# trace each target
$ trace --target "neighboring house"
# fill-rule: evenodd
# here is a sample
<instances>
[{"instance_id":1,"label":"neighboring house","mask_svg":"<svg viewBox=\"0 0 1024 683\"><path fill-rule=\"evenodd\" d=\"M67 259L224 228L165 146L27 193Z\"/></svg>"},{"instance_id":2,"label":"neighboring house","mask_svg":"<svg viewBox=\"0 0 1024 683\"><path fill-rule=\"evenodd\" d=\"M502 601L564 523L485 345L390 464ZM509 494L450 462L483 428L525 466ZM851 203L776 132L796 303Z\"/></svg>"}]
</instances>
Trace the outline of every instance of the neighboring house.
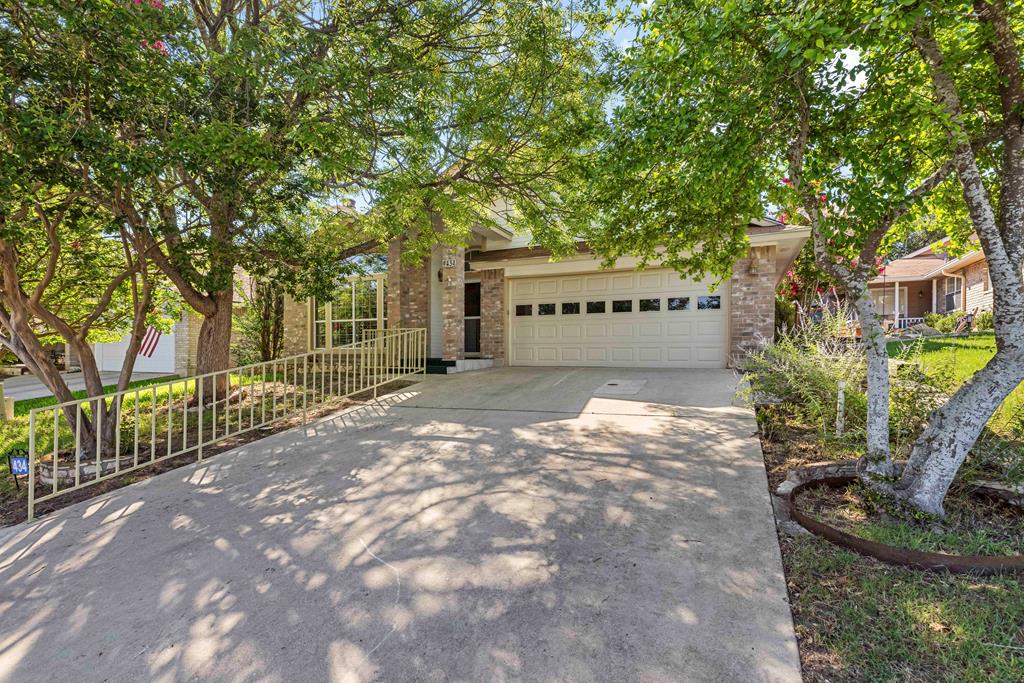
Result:
<instances>
[{"instance_id":1,"label":"neighboring house","mask_svg":"<svg viewBox=\"0 0 1024 683\"><path fill-rule=\"evenodd\" d=\"M198 335L202 322L202 318L189 310L175 323L170 331L165 333L158 333L154 330L148 330L133 368L133 372L164 373L171 375L186 376L194 374L197 366ZM117 342L96 343L92 345L98 368L102 372L117 372L121 371L130 336L126 335ZM65 345L67 368L78 368L77 357L69 346Z\"/></svg>"},{"instance_id":2,"label":"neighboring house","mask_svg":"<svg viewBox=\"0 0 1024 683\"><path fill-rule=\"evenodd\" d=\"M712 292L710 280L688 281L669 268L636 269L636 258L621 258L614 269L604 270L585 244L578 244L578 255L553 262L547 250L530 246L530 235L515 235L499 228L477 228L466 248L436 245L429 259L415 266L401 264L401 240L390 243L387 280L380 276L346 284L332 302L297 302L288 298L285 308L286 354L340 345L360 338L361 330L370 327L426 328L431 364L447 372L495 365L722 368L773 339L775 289L808 237L808 229L766 220L749 224L750 252L734 266L732 276Z\"/></svg>"},{"instance_id":3,"label":"neighboring house","mask_svg":"<svg viewBox=\"0 0 1024 683\"><path fill-rule=\"evenodd\" d=\"M958 258L952 258L945 252L948 239L914 252L887 264L883 272L869 283L872 296L884 320L893 321L895 327L904 328L922 322L926 312L947 313L957 310L991 310L993 306L992 288L986 261L982 250L972 251Z\"/></svg>"}]
</instances>

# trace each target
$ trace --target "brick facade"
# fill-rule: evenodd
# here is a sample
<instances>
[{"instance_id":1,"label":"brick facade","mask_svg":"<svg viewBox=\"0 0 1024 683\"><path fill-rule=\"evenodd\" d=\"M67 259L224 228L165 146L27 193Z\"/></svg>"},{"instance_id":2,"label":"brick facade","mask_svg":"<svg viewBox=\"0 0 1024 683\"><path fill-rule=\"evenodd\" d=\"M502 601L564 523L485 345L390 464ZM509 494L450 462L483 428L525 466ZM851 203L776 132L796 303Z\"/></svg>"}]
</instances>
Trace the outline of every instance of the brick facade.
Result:
<instances>
[{"instance_id":1,"label":"brick facade","mask_svg":"<svg viewBox=\"0 0 1024 683\"><path fill-rule=\"evenodd\" d=\"M486 358L492 358L497 366L504 364L505 354L505 324L506 314L504 269L492 269L480 271L481 297L481 322L480 343L481 355Z\"/></svg>"},{"instance_id":2,"label":"brick facade","mask_svg":"<svg viewBox=\"0 0 1024 683\"><path fill-rule=\"evenodd\" d=\"M389 242L387 301L387 325L392 328L429 328L429 319L430 267L428 258L418 265L409 265L402 262L402 240L396 239Z\"/></svg>"},{"instance_id":3,"label":"brick facade","mask_svg":"<svg viewBox=\"0 0 1024 683\"><path fill-rule=\"evenodd\" d=\"M312 348L309 323L310 317L310 301L298 301L286 293L284 303L283 355L288 356L303 353Z\"/></svg>"},{"instance_id":4,"label":"brick facade","mask_svg":"<svg viewBox=\"0 0 1024 683\"><path fill-rule=\"evenodd\" d=\"M443 359L448 360L460 360L465 358L465 250L461 247L445 246L442 251L442 277Z\"/></svg>"},{"instance_id":5,"label":"brick facade","mask_svg":"<svg viewBox=\"0 0 1024 683\"><path fill-rule=\"evenodd\" d=\"M740 260L735 264L730 286L730 366L773 340L775 324L776 246L751 247L746 258Z\"/></svg>"}]
</instances>

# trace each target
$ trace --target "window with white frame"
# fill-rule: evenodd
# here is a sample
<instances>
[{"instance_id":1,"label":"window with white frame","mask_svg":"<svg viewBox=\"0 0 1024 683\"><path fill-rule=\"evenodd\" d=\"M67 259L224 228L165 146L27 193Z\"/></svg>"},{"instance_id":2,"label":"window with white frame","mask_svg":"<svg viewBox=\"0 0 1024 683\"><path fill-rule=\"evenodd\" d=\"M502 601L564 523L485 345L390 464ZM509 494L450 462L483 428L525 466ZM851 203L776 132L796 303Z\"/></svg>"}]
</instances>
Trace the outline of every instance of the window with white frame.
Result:
<instances>
[{"instance_id":1,"label":"window with white frame","mask_svg":"<svg viewBox=\"0 0 1024 683\"><path fill-rule=\"evenodd\" d=\"M342 346L362 340L363 330L385 327L386 320L384 303L386 290L385 276L380 275L361 278L354 278L340 284L329 301L315 299L311 300L312 319L312 348L330 348Z\"/></svg>"},{"instance_id":2,"label":"window with white frame","mask_svg":"<svg viewBox=\"0 0 1024 683\"><path fill-rule=\"evenodd\" d=\"M962 289L962 282L961 278L953 276L946 276L944 280L944 295L945 311L950 311L959 308Z\"/></svg>"}]
</instances>

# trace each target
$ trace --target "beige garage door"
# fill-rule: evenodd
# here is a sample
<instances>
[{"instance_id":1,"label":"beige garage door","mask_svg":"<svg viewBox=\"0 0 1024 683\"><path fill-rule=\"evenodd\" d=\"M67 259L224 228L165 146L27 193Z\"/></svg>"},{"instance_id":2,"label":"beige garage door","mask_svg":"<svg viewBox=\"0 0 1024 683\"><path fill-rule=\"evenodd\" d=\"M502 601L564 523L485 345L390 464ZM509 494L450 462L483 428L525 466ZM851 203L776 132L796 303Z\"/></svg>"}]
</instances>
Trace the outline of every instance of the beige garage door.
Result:
<instances>
[{"instance_id":1,"label":"beige garage door","mask_svg":"<svg viewBox=\"0 0 1024 683\"><path fill-rule=\"evenodd\" d=\"M718 368L726 365L727 304L726 284L711 293L707 283L684 281L671 269L638 272L615 272L510 280L510 359L512 365Z\"/></svg>"}]
</instances>

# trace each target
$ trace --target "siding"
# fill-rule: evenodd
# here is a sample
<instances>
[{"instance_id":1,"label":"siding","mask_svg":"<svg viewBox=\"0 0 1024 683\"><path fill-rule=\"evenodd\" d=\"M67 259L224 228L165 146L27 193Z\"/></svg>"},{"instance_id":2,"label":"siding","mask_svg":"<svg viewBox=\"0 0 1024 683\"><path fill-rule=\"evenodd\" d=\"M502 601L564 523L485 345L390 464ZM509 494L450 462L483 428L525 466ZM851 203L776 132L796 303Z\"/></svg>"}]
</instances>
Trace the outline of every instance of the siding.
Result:
<instances>
[{"instance_id":1,"label":"siding","mask_svg":"<svg viewBox=\"0 0 1024 683\"><path fill-rule=\"evenodd\" d=\"M202 322L202 318L190 310L186 309L181 320L175 323L174 328L175 356L175 373L183 377L195 374L197 359L197 352L199 333Z\"/></svg>"},{"instance_id":2,"label":"siding","mask_svg":"<svg viewBox=\"0 0 1024 683\"><path fill-rule=\"evenodd\" d=\"M993 310L993 294L990 286L988 286L987 267L985 261L969 265L960 272L966 278L966 310L971 312L975 309L984 310Z\"/></svg>"}]
</instances>

